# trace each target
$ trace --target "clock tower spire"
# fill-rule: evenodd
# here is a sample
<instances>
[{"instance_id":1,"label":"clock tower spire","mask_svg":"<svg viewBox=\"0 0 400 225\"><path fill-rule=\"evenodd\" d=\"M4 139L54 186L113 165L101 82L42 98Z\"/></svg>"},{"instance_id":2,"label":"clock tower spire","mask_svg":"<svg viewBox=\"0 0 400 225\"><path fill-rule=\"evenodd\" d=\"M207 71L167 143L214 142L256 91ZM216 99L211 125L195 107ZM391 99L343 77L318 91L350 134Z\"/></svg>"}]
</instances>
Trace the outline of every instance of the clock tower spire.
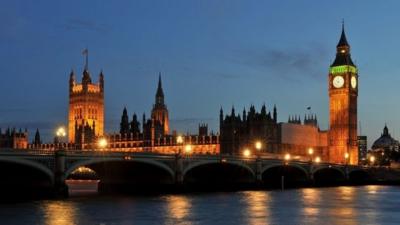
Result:
<instances>
[{"instance_id":1,"label":"clock tower spire","mask_svg":"<svg viewBox=\"0 0 400 225\"><path fill-rule=\"evenodd\" d=\"M343 22L342 27L342 32L337 47L336 57L329 70L329 109L330 115L329 120L330 122L328 142L329 148L329 160L334 163L341 163L358 164L357 133L357 116L358 76L358 70L351 58L350 51L350 46L347 41Z\"/></svg>"}]
</instances>

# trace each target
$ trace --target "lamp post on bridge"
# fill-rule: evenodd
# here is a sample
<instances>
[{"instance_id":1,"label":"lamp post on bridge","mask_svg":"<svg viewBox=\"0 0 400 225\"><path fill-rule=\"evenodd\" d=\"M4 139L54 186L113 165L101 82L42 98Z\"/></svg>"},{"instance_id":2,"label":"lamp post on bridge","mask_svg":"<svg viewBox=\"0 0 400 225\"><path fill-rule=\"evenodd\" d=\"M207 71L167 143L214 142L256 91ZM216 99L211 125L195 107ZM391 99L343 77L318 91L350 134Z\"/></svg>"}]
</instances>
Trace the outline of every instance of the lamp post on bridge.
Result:
<instances>
[{"instance_id":1,"label":"lamp post on bridge","mask_svg":"<svg viewBox=\"0 0 400 225\"><path fill-rule=\"evenodd\" d=\"M345 160L345 170L346 180L350 179L349 178L348 173L349 175L348 170L349 157L349 153L347 151L344 156Z\"/></svg>"},{"instance_id":2,"label":"lamp post on bridge","mask_svg":"<svg viewBox=\"0 0 400 225\"><path fill-rule=\"evenodd\" d=\"M177 152L175 154L175 182L177 185L181 185L183 182L183 167L182 156L183 138L180 134L176 139L176 142L178 146Z\"/></svg>"},{"instance_id":3,"label":"lamp post on bridge","mask_svg":"<svg viewBox=\"0 0 400 225\"><path fill-rule=\"evenodd\" d=\"M56 146L56 150L60 150L62 149L63 139L66 135L66 131L64 127L63 126L59 126L61 127L57 128L56 133L54 134L56 134L54 139L54 143Z\"/></svg>"},{"instance_id":4,"label":"lamp post on bridge","mask_svg":"<svg viewBox=\"0 0 400 225\"><path fill-rule=\"evenodd\" d=\"M281 188L282 192L284 190L285 176L284 177L285 173L285 169L289 163L290 159L291 159L291 155L288 153L287 152L284 156L283 165L281 177Z\"/></svg>"}]
</instances>

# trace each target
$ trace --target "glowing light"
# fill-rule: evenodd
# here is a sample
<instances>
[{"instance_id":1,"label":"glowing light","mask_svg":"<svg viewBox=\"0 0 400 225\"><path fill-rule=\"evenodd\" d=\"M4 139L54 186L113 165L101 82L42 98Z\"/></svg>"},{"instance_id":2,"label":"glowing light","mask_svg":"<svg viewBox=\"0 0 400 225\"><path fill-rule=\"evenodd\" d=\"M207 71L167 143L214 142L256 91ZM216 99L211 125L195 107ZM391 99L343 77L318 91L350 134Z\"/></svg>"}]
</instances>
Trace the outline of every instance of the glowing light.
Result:
<instances>
[{"instance_id":1,"label":"glowing light","mask_svg":"<svg viewBox=\"0 0 400 225\"><path fill-rule=\"evenodd\" d=\"M188 145L185 146L185 153L187 154L191 154L192 152L192 146L188 144Z\"/></svg>"},{"instance_id":2,"label":"glowing light","mask_svg":"<svg viewBox=\"0 0 400 225\"><path fill-rule=\"evenodd\" d=\"M373 164L375 161L375 157L373 156L370 157L370 162Z\"/></svg>"},{"instance_id":3,"label":"glowing light","mask_svg":"<svg viewBox=\"0 0 400 225\"><path fill-rule=\"evenodd\" d=\"M321 159L320 157L316 157L315 160L316 163L320 163Z\"/></svg>"},{"instance_id":4,"label":"glowing light","mask_svg":"<svg viewBox=\"0 0 400 225\"><path fill-rule=\"evenodd\" d=\"M64 127L59 127L56 132L56 136L59 137L65 137L66 135L66 131Z\"/></svg>"},{"instance_id":5,"label":"glowing light","mask_svg":"<svg viewBox=\"0 0 400 225\"><path fill-rule=\"evenodd\" d=\"M346 152L344 156L346 160L347 159L349 158L349 153Z\"/></svg>"},{"instance_id":6,"label":"glowing light","mask_svg":"<svg viewBox=\"0 0 400 225\"><path fill-rule=\"evenodd\" d=\"M314 151L313 148L309 148L308 150L308 154L311 155L315 152Z\"/></svg>"},{"instance_id":7,"label":"glowing light","mask_svg":"<svg viewBox=\"0 0 400 225\"><path fill-rule=\"evenodd\" d=\"M245 149L243 152L243 156L247 158L250 157L251 153L252 152L248 149Z\"/></svg>"},{"instance_id":8,"label":"glowing light","mask_svg":"<svg viewBox=\"0 0 400 225\"><path fill-rule=\"evenodd\" d=\"M288 152L286 155L285 153L284 159L285 161L289 161L291 157L291 156Z\"/></svg>"},{"instance_id":9,"label":"glowing light","mask_svg":"<svg viewBox=\"0 0 400 225\"><path fill-rule=\"evenodd\" d=\"M258 140L255 144L255 148L259 151L260 151L262 147L262 143L259 141Z\"/></svg>"},{"instance_id":10,"label":"glowing light","mask_svg":"<svg viewBox=\"0 0 400 225\"><path fill-rule=\"evenodd\" d=\"M105 138L101 138L97 141L99 142L97 143L99 148L105 148L108 144L107 139Z\"/></svg>"},{"instance_id":11,"label":"glowing light","mask_svg":"<svg viewBox=\"0 0 400 225\"><path fill-rule=\"evenodd\" d=\"M178 137L177 135L177 140L176 140L178 144L182 144L183 142L183 138L180 134Z\"/></svg>"},{"instance_id":12,"label":"glowing light","mask_svg":"<svg viewBox=\"0 0 400 225\"><path fill-rule=\"evenodd\" d=\"M329 72L332 74L344 73L349 72L354 73L358 73L358 71L356 67L347 65L342 65L344 66L335 66L330 68Z\"/></svg>"}]
</instances>

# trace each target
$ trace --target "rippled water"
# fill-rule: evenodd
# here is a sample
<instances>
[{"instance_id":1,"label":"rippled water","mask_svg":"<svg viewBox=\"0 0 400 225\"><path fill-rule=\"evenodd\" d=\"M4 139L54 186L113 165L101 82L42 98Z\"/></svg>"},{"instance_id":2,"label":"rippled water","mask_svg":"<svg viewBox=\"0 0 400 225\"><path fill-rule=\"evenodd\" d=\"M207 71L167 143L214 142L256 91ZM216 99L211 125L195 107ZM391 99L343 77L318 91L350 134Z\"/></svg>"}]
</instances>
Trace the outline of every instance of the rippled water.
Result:
<instances>
[{"instance_id":1,"label":"rippled water","mask_svg":"<svg viewBox=\"0 0 400 225\"><path fill-rule=\"evenodd\" d=\"M22 203L0 205L0 224L55 224L60 225L69 224L291 224L338 224L342 225L349 224L400 224L400 187L388 186L361 186L359 187L341 187L313 189L309 188L280 191L248 191L221 193L212 193L134 197L125 196L109 197L102 196L82 197L77 197L64 200L46 200Z\"/></svg>"}]
</instances>

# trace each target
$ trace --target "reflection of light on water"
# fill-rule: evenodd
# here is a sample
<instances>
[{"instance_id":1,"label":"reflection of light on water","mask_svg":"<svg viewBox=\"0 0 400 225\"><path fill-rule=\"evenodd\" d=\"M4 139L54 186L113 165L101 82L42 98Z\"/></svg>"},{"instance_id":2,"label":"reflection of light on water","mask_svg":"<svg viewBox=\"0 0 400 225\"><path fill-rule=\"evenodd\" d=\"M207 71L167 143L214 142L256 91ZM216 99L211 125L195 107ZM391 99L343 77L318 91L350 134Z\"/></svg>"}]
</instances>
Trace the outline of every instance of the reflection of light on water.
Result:
<instances>
[{"instance_id":1,"label":"reflection of light on water","mask_svg":"<svg viewBox=\"0 0 400 225\"><path fill-rule=\"evenodd\" d=\"M303 207L303 211L306 216L316 216L320 213L319 212L321 197L321 190L317 189L309 188L304 188L306 189L302 189L302 198L304 206Z\"/></svg>"},{"instance_id":2,"label":"reflection of light on water","mask_svg":"<svg viewBox=\"0 0 400 225\"><path fill-rule=\"evenodd\" d=\"M350 187L342 186L343 187L338 187L339 190L339 194L342 200L351 201L353 201L355 196L355 189L354 187Z\"/></svg>"},{"instance_id":3,"label":"reflection of light on water","mask_svg":"<svg viewBox=\"0 0 400 225\"><path fill-rule=\"evenodd\" d=\"M382 188L381 186L373 185L367 185L369 186L365 186L367 190L368 194L376 194L377 192L378 191L382 189Z\"/></svg>"},{"instance_id":4,"label":"reflection of light on water","mask_svg":"<svg viewBox=\"0 0 400 225\"><path fill-rule=\"evenodd\" d=\"M175 219L183 219L187 217L191 208L192 205L187 196L168 196L167 198L168 212L170 216L171 217Z\"/></svg>"},{"instance_id":5,"label":"reflection of light on water","mask_svg":"<svg viewBox=\"0 0 400 225\"><path fill-rule=\"evenodd\" d=\"M76 217L76 210L74 206L71 202L52 201L47 204L46 203L44 207L45 217L45 224L52 225L56 224L59 225L72 225L77 224Z\"/></svg>"},{"instance_id":6,"label":"reflection of light on water","mask_svg":"<svg viewBox=\"0 0 400 225\"><path fill-rule=\"evenodd\" d=\"M269 224L268 220L270 216L270 210L269 206L270 202L270 197L268 192L264 191L250 191L248 192L244 192L245 202L247 205L247 211L244 212L246 217L248 218L248 224Z\"/></svg>"}]
</instances>

